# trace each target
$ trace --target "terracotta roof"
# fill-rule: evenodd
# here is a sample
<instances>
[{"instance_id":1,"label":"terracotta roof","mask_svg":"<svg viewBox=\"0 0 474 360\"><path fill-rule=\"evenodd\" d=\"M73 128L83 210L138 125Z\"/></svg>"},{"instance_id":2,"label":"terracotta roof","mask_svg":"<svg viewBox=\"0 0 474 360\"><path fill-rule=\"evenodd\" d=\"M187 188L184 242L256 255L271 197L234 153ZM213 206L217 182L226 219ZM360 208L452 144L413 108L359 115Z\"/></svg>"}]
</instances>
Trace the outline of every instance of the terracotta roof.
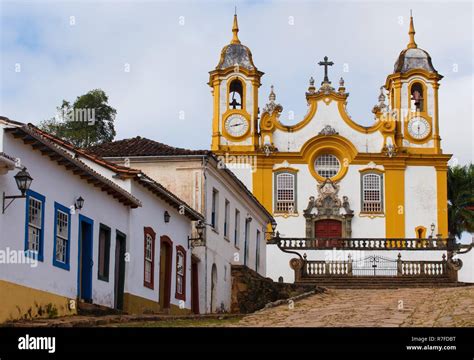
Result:
<instances>
[{"instance_id":1,"label":"terracotta roof","mask_svg":"<svg viewBox=\"0 0 474 360\"><path fill-rule=\"evenodd\" d=\"M125 205L134 208L141 206L141 202L131 194L110 180L98 173L78 159L63 149L59 147L47 138L43 136L43 132L38 132L34 126L26 125L6 129L5 131L10 133L16 138L22 139L25 144L30 144L35 150L39 150L42 154L48 156L51 160L56 161L59 165L63 165L67 170L71 170L74 174L78 176L112 196Z\"/></svg>"},{"instance_id":2,"label":"terracotta roof","mask_svg":"<svg viewBox=\"0 0 474 360\"><path fill-rule=\"evenodd\" d=\"M152 140L138 136L137 137L105 143L87 148L89 152L102 157L117 157L162 156L185 155L206 155L211 152L207 150L192 150L174 147Z\"/></svg>"},{"instance_id":3,"label":"terracotta roof","mask_svg":"<svg viewBox=\"0 0 474 360\"><path fill-rule=\"evenodd\" d=\"M219 164L217 156L210 150L192 150L173 147L159 142L138 136L138 137L106 143L88 148L87 150L98 155L108 158L131 157L175 156L178 157L191 155L208 157L212 158ZM222 168L243 191L260 209L267 217L272 221L273 217L245 185L232 171L226 167Z\"/></svg>"},{"instance_id":4,"label":"terracotta roof","mask_svg":"<svg viewBox=\"0 0 474 360\"><path fill-rule=\"evenodd\" d=\"M98 173L74 156L70 155L64 148L76 154L84 157L125 177L130 178L136 181L177 210L184 210L184 215L194 221L204 219L202 215L160 184L148 177L139 170L119 165L108 161L84 149L78 148L68 142L41 130L31 124L26 125L22 123L14 121L4 117L0 117L0 119L16 126L6 131L12 132L13 136L22 138L25 143L32 143L33 149L38 149L44 154L49 155L52 160L57 160L57 156L58 152L72 162L81 169L86 171L106 184L110 186L117 192L133 201L130 203L119 197L110 189L99 186L104 191L112 195L121 202L134 208L141 206L141 202L130 193L102 175ZM45 148L40 147L31 140L26 137L31 136L57 154L50 154ZM79 171L79 169L75 169L73 174L78 174L97 187L96 181L90 179ZM71 165L65 165L67 169L71 169ZM62 161L57 162L61 164L66 164Z\"/></svg>"}]
</instances>

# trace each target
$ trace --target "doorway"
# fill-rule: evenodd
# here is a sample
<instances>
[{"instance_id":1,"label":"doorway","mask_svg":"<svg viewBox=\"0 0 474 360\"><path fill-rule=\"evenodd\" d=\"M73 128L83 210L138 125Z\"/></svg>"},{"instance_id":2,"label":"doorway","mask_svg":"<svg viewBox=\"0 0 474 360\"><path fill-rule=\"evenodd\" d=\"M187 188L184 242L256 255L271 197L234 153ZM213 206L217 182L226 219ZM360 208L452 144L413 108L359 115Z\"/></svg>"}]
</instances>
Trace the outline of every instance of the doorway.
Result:
<instances>
[{"instance_id":1,"label":"doorway","mask_svg":"<svg viewBox=\"0 0 474 360\"><path fill-rule=\"evenodd\" d=\"M193 258L192 257L191 274L191 308L193 313L195 314L199 314L199 293L198 272L198 261Z\"/></svg>"},{"instance_id":2,"label":"doorway","mask_svg":"<svg viewBox=\"0 0 474 360\"><path fill-rule=\"evenodd\" d=\"M159 289L159 303L162 310L170 308L171 282L172 264L172 242L169 237L165 236L161 236L160 241L160 266Z\"/></svg>"},{"instance_id":3,"label":"doorway","mask_svg":"<svg viewBox=\"0 0 474 360\"><path fill-rule=\"evenodd\" d=\"M78 259L78 299L92 304L92 280L93 258L93 220L79 214Z\"/></svg>"},{"instance_id":4,"label":"doorway","mask_svg":"<svg viewBox=\"0 0 474 360\"><path fill-rule=\"evenodd\" d=\"M215 313L217 310L217 268L215 264L213 264L211 274L211 313Z\"/></svg>"},{"instance_id":5,"label":"doorway","mask_svg":"<svg viewBox=\"0 0 474 360\"><path fill-rule=\"evenodd\" d=\"M125 279L125 264L126 242L126 235L121 232L117 230L116 233L115 259L114 286L114 290L115 308L119 310L123 310L124 287Z\"/></svg>"}]
</instances>

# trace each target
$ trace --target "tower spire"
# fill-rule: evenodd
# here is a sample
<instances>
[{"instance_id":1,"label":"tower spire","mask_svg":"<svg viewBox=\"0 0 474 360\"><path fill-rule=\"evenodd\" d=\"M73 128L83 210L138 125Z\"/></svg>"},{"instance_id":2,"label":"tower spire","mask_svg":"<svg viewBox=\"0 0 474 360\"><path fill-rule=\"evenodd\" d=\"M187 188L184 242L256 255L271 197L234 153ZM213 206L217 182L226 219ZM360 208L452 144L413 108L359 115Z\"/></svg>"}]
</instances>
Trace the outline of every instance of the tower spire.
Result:
<instances>
[{"instance_id":1,"label":"tower spire","mask_svg":"<svg viewBox=\"0 0 474 360\"><path fill-rule=\"evenodd\" d=\"M408 45L407 46L408 49L415 48L417 48L417 44L416 44L414 36L415 36L415 32L413 20L412 12L410 9L410 19L409 36L410 40Z\"/></svg>"},{"instance_id":2,"label":"tower spire","mask_svg":"<svg viewBox=\"0 0 474 360\"><path fill-rule=\"evenodd\" d=\"M238 29L237 13L236 6L235 9L233 24L232 33L233 31L233 37L231 43L232 44L240 44L240 41L238 37L239 27Z\"/></svg>"}]
</instances>

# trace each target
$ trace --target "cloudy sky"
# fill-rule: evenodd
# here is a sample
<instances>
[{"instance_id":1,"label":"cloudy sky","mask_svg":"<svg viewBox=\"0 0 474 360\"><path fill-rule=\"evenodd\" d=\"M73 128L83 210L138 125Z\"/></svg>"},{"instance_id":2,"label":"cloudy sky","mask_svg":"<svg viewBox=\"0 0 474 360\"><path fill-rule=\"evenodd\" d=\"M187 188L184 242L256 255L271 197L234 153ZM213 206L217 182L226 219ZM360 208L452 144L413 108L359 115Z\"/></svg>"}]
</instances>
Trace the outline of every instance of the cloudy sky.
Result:
<instances>
[{"instance_id":1,"label":"cloudy sky","mask_svg":"<svg viewBox=\"0 0 474 360\"><path fill-rule=\"evenodd\" d=\"M409 10L413 8L417 44L431 54L435 68L444 76L440 89L440 122L443 150L455 154L456 162L467 163L474 159L473 136L473 2L437 2L283 1L41 1L28 2L0 0L0 114L19 121L35 123L55 115L55 109L63 99L72 100L94 88L102 88L109 96L109 103L117 109L116 127L118 139L140 135L176 146L192 148L208 148L210 143L212 102L207 73L217 65L221 48L230 42L234 4L238 9L241 42L251 48L256 66L265 73L260 94L260 107L264 105L268 96L270 85L274 84L278 102L284 106L283 122L293 123L301 119L306 111L305 93L310 75L319 83L322 79L322 70L317 64L326 54L335 64L328 73L334 85L342 75L350 94L348 108L353 120L367 126L374 120L371 110L376 102L380 87L391 72L398 54L407 45ZM290 112L295 114L294 119L287 119Z\"/></svg>"}]
</instances>

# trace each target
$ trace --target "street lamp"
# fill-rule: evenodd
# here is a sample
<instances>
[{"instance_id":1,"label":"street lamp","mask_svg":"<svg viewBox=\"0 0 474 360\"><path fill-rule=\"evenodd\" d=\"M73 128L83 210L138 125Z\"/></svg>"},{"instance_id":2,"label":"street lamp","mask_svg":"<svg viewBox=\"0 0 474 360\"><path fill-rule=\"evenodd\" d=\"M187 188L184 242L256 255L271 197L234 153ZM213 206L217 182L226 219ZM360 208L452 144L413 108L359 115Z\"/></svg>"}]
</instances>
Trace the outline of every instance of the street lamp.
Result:
<instances>
[{"instance_id":1,"label":"street lamp","mask_svg":"<svg viewBox=\"0 0 474 360\"><path fill-rule=\"evenodd\" d=\"M30 186L33 179L28 172L27 172L25 167L14 176L17 186L21 193L21 195L6 196L4 191L3 194L3 200L2 213L5 213L5 211L8 207L15 199L22 198L26 198L26 193ZM5 199L11 199L7 205Z\"/></svg>"},{"instance_id":2,"label":"street lamp","mask_svg":"<svg viewBox=\"0 0 474 360\"><path fill-rule=\"evenodd\" d=\"M164 221L165 223L169 223L170 219L170 215L168 211L165 211L164 214Z\"/></svg>"},{"instance_id":3,"label":"street lamp","mask_svg":"<svg viewBox=\"0 0 474 360\"><path fill-rule=\"evenodd\" d=\"M203 235L205 226L206 225L203 221L199 220L195 223L195 228L197 233L197 237L196 238L192 238L188 236L188 249L190 246L194 246L195 241L196 242L200 243L203 239Z\"/></svg>"},{"instance_id":4,"label":"street lamp","mask_svg":"<svg viewBox=\"0 0 474 360\"><path fill-rule=\"evenodd\" d=\"M79 195L79 197L75 199L74 208L77 210L82 210L84 204L84 200L81 195L80 197Z\"/></svg>"}]
</instances>

